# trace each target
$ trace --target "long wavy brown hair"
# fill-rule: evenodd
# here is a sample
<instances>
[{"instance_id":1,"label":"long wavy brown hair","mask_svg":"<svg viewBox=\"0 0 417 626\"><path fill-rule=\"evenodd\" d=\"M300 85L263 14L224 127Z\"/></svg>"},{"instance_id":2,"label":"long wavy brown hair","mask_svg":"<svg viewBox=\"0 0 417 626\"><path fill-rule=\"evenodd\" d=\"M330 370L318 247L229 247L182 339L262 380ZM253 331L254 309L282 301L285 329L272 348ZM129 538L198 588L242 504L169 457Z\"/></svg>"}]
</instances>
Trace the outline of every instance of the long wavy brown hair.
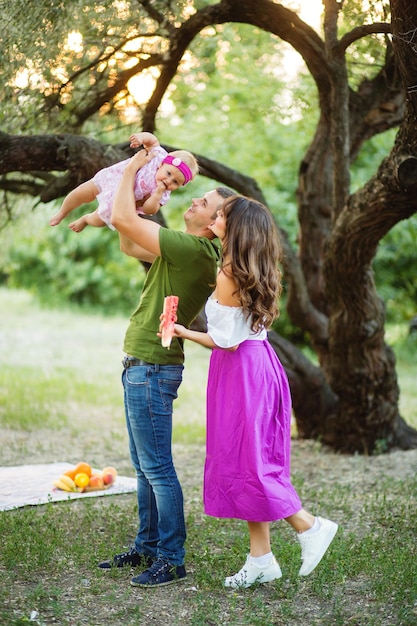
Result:
<instances>
[{"instance_id":1,"label":"long wavy brown hair","mask_svg":"<svg viewBox=\"0 0 417 626\"><path fill-rule=\"evenodd\" d=\"M222 243L224 264L222 268L226 273L233 276L237 283L236 293L240 299L243 310L252 320L252 328L256 333L263 328L269 328L274 320L279 314L278 302L282 289L281 281L282 275L279 265L282 255L282 250L276 224L270 210L260 202L244 196L236 195L225 200L222 208L225 219L226 227L225 237Z\"/></svg>"}]
</instances>

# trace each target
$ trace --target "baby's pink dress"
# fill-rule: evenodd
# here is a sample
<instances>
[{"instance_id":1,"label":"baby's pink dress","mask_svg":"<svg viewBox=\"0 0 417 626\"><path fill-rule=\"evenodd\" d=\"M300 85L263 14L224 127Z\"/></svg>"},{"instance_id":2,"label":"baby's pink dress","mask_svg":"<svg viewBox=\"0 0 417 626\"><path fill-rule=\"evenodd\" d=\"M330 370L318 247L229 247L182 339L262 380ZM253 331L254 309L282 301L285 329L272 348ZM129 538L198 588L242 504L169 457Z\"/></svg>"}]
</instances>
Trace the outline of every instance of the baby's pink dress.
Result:
<instances>
[{"instance_id":1,"label":"baby's pink dress","mask_svg":"<svg viewBox=\"0 0 417 626\"><path fill-rule=\"evenodd\" d=\"M115 194L121 179L124 170L131 159L126 159L101 170L96 173L92 180L100 192L97 196L98 204L97 212L102 220L114 231L114 227L110 224L113 203ZM141 200L156 189L155 175L161 165L163 160L168 154L161 146L151 149L156 155L153 159L139 170L136 175L134 190L136 200ZM162 195L160 202L161 207L168 202L171 191L165 191ZM143 214L141 207L137 207L137 214Z\"/></svg>"}]
</instances>

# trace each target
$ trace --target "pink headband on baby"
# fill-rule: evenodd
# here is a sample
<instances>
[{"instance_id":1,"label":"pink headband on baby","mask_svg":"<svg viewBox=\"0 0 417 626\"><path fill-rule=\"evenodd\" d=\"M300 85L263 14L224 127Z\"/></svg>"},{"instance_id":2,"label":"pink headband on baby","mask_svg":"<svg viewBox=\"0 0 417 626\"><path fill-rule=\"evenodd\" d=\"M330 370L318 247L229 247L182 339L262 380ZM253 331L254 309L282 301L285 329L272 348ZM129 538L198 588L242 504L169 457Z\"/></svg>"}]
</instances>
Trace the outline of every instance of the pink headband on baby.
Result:
<instances>
[{"instance_id":1,"label":"pink headband on baby","mask_svg":"<svg viewBox=\"0 0 417 626\"><path fill-rule=\"evenodd\" d=\"M170 164L179 169L183 175L185 180L183 186L187 184L193 177L192 173L188 165L184 162L178 157L168 155L164 158L163 163Z\"/></svg>"}]
</instances>

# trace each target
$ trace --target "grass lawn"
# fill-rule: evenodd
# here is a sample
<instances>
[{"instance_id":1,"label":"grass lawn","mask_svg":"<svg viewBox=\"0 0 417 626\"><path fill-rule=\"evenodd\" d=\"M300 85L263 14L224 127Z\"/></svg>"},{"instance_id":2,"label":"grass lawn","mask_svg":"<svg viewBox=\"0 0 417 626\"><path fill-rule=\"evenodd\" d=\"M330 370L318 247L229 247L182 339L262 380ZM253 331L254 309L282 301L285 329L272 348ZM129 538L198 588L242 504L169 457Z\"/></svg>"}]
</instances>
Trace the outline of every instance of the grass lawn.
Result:
<instances>
[{"instance_id":1,"label":"grass lawn","mask_svg":"<svg viewBox=\"0 0 417 626\"><path fill-rule=\"evenodd\" d=\"M57 503L0 512L0 625L17 626L30 622L44 626L148 626L176 625L187 626L416 626L417 620L416 536L417 450L370 457L336 455L315 442L293 441L292 479L308 510L336 519L341 527L331 548L317 569L307 579L299 579L299 545L285 521L272 524L273 549L284 573L281 581L237 591L223 589L222 579L241 568L249 546L245 522L209 518L202 513L201 488L204 458L205 390L209 352L188 342L185 375L174 411L174 455L184 492L187 527L187 581L149 592L129 586L130 569L102 572L95 564L127 546L136 533L137 513L134 494ZM37 307L28 294L0 289L0 422L2 430L0 465L86 461L95 466L114 465L122 475L133 476L127 448L120 378L123 337L128 320L63 311L50 311ZM401 392L401 411L406 420L417 428L417 366L403 329L396 328L387 340L398 344L398 369Z\"/></svg>"}]
</instances>

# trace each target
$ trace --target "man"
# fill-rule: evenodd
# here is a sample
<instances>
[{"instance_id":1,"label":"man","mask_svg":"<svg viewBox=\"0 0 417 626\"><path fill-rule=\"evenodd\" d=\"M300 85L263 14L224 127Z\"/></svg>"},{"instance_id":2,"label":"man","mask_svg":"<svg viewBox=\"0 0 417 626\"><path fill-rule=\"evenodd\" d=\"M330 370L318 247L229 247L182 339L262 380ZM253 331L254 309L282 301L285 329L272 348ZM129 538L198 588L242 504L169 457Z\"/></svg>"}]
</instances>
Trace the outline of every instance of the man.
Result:
<instances>
[{"instance_id":1,"label":"man","mask_svg":"<svg viewBox=\"0 0 417 626\"><path fill-rule=\"evenodd\" d=\"M135 155L127 167L115 197L112 213L112 224L119 233L122 252L152 264L146 278L139 304L130 321L125 338L124 347L125 354L123 378L125 409L131 459L137 474L137 491L139 514L139 527L133 548L98 565L103 568L130 566L140 566L148 568L130 581L133 586L147 587L165 585L186 579L184 563L186 534L182 491L173 463L171 445L173 403L182 379L184 356L182 340L174 337L169 350L163 347L157 335L165 296L174 295L179 297L178 322L188 327L201 309L214 287L219 257L219 247L209 226L214 220L218 209L226 197L233 195L231 190L220 187L205 194L203 198L193 199L190 207L184 214L185 232L173 231L162 227L156 223L136 216L133 188L136 172L153 157L143 150Z\"/></svg>"}]
</instances>

